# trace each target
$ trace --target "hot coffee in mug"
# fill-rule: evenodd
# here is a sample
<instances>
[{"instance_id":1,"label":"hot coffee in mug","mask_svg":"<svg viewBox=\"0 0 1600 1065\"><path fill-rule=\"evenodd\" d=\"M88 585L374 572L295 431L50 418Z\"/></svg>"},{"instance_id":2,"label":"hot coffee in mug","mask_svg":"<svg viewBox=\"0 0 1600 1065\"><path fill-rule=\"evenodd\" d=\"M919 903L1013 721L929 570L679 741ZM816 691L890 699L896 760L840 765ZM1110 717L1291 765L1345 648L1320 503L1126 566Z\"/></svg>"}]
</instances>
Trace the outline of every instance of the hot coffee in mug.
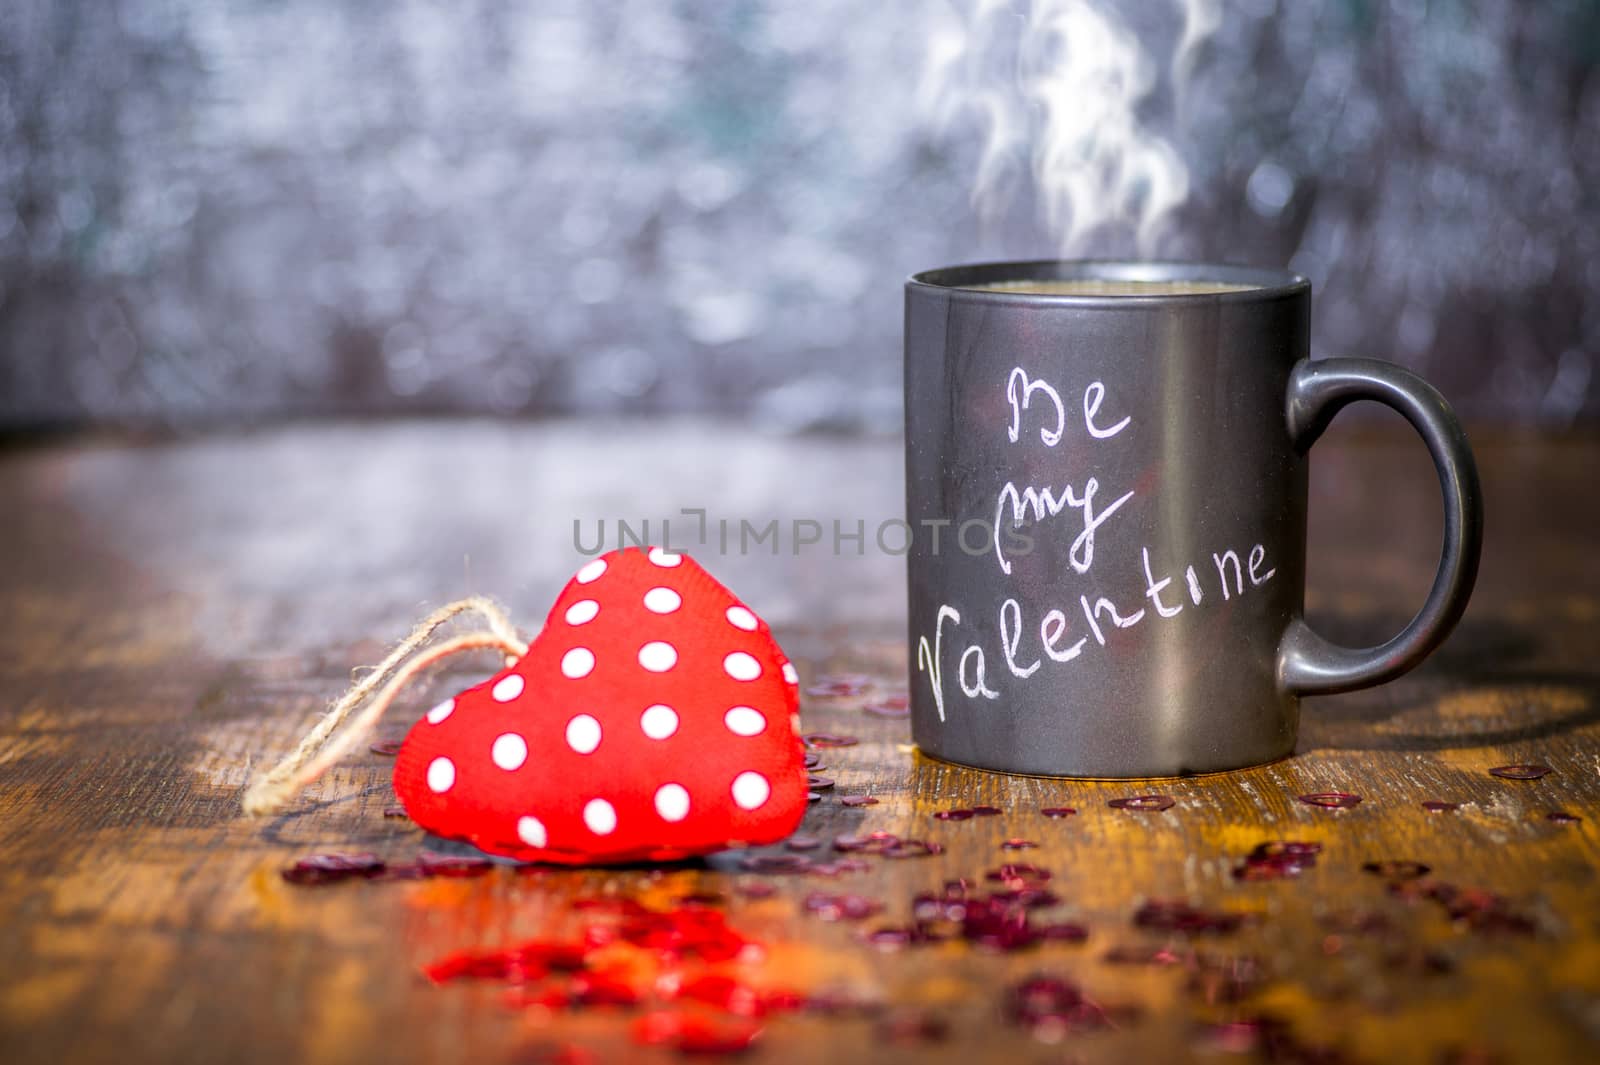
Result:
<instances>
[{"instance_id":1,"label":"hot coffee in mug","mask_svg":"<svg viewBox=\"0 0 1600 1065\"><path fill-rule=\"evenodd\" d=\"M1458 422L1435 389L1399 366L1365 358L1308 359L1310 282L1288 272L1205 264L1049 261L953 267L914 275L906 285L905 369L908 554L913 733L922 751L939 758L1001 771L1100 777L1160 776L1224 770L1270 761L1293 751L1301 696L1379 684L1409 670L1443 640L1463 612L1477 570L1482 510L1473 460ZM1421 611L1397 636L1376 648L1351 649L1325 641L1303 620L1308 462L1311 446L1339 409L1361 398L1388 404L1410 420L1432 453L1445 496L1445 543L1437 576Z\"/></svg>"}]
</instances>

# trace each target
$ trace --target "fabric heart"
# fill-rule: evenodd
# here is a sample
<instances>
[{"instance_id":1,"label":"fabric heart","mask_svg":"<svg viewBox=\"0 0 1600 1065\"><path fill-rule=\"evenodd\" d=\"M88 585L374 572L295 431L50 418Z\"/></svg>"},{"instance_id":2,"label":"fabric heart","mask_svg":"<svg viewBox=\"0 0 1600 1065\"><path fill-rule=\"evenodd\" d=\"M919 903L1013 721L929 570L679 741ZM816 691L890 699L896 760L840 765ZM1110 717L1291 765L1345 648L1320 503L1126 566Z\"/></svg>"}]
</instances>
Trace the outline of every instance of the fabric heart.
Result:
<instances>
[{"instance_id":1,"label":"fabric heart","mask_svg":"<svg viewBox=\"0 0 1600 1065\"><path fill-rule=\"evenodd\" d=\"M495 676L434 707L408 733L393 770L396 793L412 820L432 833L517 859L573 864L676 859L742 845L771 843L792 834L807 807L807 779L799 734L797 674L763 622L688 555L632 548L605 554L582 567L564 590L525 657Z\"/></svg>"}]
</instances>

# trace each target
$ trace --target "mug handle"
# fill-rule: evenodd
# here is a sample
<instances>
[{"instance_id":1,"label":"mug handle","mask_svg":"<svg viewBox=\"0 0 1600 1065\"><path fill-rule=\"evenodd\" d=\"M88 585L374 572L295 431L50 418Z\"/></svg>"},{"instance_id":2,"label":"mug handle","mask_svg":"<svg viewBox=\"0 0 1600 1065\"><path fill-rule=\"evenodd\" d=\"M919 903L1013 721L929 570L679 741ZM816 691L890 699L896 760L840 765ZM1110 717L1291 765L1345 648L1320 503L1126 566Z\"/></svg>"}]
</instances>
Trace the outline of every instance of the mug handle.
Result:
<instances>
[{"instance_id":1,"label":"mug handle","mask_svg":"<svg viewBox=\"0 0 1600 1065\"><path fill-rule=\"evenodd\" d=\"M1278 647L1277 674L1280 689L1296 695L1329 694L1375 685L1398 677L1418 664L1444 640L1463 614L1477 574L1483 531L1482 501L1476 466L1461 424L1441 395L1424 380L1393 363L1363 358L1301 359L1291 370L1286 397L1287 424L1293 445L1302 454L1308 451L1342 408L1357 400L1375 400L1401 413L1423 438L1431 454L1445 499L1442 558L1424 606L1398 635L1376 647L1357 649L1337 645L1316 634L1300 616L1290 622Z\"/></svg>"}]
</instances>

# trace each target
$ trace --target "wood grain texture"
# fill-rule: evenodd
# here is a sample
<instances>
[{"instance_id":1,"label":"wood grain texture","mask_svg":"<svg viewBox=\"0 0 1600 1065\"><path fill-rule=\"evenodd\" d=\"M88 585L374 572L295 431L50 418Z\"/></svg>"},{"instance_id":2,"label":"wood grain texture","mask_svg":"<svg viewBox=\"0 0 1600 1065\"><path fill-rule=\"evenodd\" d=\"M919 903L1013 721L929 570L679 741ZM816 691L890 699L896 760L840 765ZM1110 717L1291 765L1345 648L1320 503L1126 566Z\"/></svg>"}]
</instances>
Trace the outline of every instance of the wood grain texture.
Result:
<instances>
[{"instance_id":1,"label":"wood grain texture","mask_svg":"<svg viewBox=\"0 0 1600 1065\"><path fill-rule=\"evenodd\" d=\"M592 1047L607 1061L671 1059L628 1042L625 1013L509 1011L494 986L428 986L417 967L457 948L500 944L562 926L570 899L599 891L660 900L690 891L725 891L748 876L726 865L492 875L482 879L292 887L278 870L306 852L369 849L405 860L421 841L413 826L381 816L391 799L387 758L363 753L328 775L290 815L258 822L236 816L247 767L277 758L348 681L429 606L479 590L498 596L531 629L575 564L572 519L658 519L703 506L711 517L881 521L900 512L898 443L779 439L704 423L521 426L475 422L294 428L176 443L79 440L0 454L0 1061L531 1061L550 1040ZM807 990L840 985L945 1017L950 1038L935 1045L880 1045L870 1020L788 1015L771 1021L754 1056L761 1061L1235 1061L1200 1038L1203 1023L1265 1013L1284 1018L1298 1039L1365 1061L1441 1061L1461 1047L1508 1061L1590 1061L1600 1057L1600 563L1595 558L1600 440L1478 434L1489 525L1479 590L1457 635L1419 671L1385 688L1308 702L1296 756L1250 772L1145 785L1002 777L929 762L911 752L906 724L862 714L859 698L807 699L806 727L860 736L860 745L823 754L838 789L813 808L804 831L825 837L875 828L942 842L947 852L831 879L777 878L775 898L729 904L730 923L770 945L749 978ZM1336 429L1315 453L1309 611L1322 632L1352 643L1387 637L1423 599L1440 536L1437 491L1423 449L1406 432ZM906 686L901 561L870 550L864 555L705 556L712 569L773 623L807 679L839 671L868 673L884 691ZM1065 918L1088 925L1089 940L996 957L955 943L884 954L860 943L858 926L817 921L798 905L809 890L856 891L885 901L885 920L903 920L914 893L991 869L1011 856L1051 868ZM1130 923L1140 899L1173 896L1259 918L1237 934L1195 942L1208 955L1257 957L1268 979L1240 1003L1209 1001L1184 968L1108 964L1112 947L1169 941ZM1116 1027L1044 1045L1000 1016L1004 983L1041 969L1069 976L1100 1001L1138 1008ZM1392 899L1365 860L1419 859L1450 883L1495 891L1539 926L1536 935L1484 935L1453 926L1435 904ZM1239 884L1231 869L1258 841L1287 838L1323 841L1321 861L1295 881ZM388 727L487 671L480 659L424 684ZM1145 814L1107 809L1106 800L1146 789L1175 797L1171 811ZM1365 802L1345 813L1310 809L1293 796L1321 790L1359 791ZM1527 760L1554 767L1541 782L1498 781L1487 768ZM980 802L1005 808L1002 817L944 824L932 812ZM1338 931L1353 913L1389 918L1382 935ZM881 804L852 810L836 797L871 792ZM1423 799L1463 802L1455 814L1427 814ZM998 847L1013 835L1041 844L1017 856ZM1585 818L1569 826L1544 819L1558 807ZM1036 813L1057 804L1081 811L1060 821Z\"/></svg>"}]
</instances>

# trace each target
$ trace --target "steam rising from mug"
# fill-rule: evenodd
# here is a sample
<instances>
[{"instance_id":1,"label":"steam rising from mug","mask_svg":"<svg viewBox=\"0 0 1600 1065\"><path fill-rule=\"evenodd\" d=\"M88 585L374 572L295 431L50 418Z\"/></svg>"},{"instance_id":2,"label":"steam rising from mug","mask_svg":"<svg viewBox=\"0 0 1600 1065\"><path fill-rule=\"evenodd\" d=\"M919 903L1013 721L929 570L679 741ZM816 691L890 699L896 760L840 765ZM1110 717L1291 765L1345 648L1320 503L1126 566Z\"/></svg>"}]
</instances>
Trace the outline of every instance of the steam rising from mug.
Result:
<instances>
[{"instance_id":1,"label":"steam rising from mug","mask_svg":"<svg viewBox=\"0 0 1600 1065\"><path fill-rule=\"evenodd\" d=\"M1140 106L1157 86L1160 72L1148 50L1112 4L1082 0L955 0L956 6L942 7L931 31L920 96L939 130L975 118L984 128L984 140L971 198L981 218L996 219L1010 207L1022 185L1031 178L1041 216L1064 254L1072 253L1087 234L1106 226L1128 226L1135 232L1141 254L1151 252L1189 191L1188 169L1173 142L1151 130L1139 117ZM1182 29L1170 60L1175 112L1182 118L1184 94L1200 46L1220 23L1220 0L1173 0Z\"/></svg>"}]
</instances>

